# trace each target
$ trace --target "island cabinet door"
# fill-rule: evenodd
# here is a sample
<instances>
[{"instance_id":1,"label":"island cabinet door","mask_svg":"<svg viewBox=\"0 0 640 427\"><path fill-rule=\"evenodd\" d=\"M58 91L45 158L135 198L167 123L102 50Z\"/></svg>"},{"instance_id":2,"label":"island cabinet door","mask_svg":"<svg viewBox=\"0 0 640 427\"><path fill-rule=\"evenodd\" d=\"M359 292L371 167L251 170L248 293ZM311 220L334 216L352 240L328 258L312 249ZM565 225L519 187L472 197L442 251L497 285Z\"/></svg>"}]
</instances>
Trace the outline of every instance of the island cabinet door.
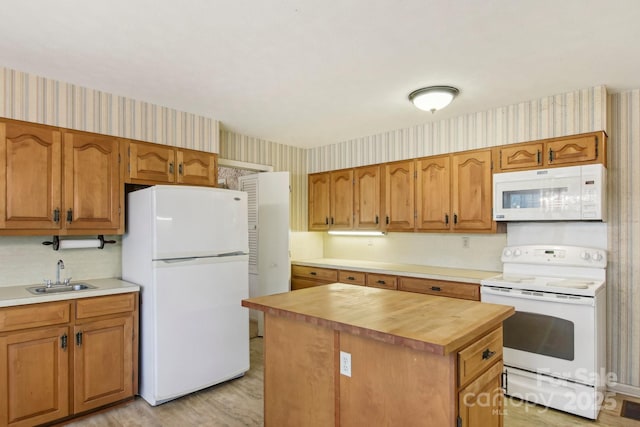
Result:
<instances>
[{"instance_id":1,"label":"island cabinet door","mask_svg":"<svg viewBox=\"0 0 640 427\"><path fill-rule=\"evenodd\" d=\"M463 427L503 427L503 394L501 386L501 376L503 365L501 362L495 364L476 379L459 392L459 415L460 421L458 426Z\"/></svg>"}]
</instances>

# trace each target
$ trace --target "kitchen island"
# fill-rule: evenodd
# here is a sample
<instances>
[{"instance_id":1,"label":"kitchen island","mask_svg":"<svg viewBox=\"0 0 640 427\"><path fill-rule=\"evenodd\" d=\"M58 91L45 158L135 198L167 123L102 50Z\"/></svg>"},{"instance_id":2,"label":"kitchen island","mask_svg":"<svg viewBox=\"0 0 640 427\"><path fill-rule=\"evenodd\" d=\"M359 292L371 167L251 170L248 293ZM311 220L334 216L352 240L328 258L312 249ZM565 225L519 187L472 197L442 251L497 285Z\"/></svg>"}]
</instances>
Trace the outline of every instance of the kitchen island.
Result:
<instances>
[{"instance_id":1,"label":"kitchen island","mask_svg":"<svg viewBox=\"0 0 640 427\"><path fill-rule=\"evenodd\" d=\"M310 426L400 425L405 426L502 426L501 374L502 370L502 322L515 312L512 307L457 299L335 283L286 293L243 300L242 306L265 312L264 359L265 366L264 383L265 426L301 425Z\"/></svg>"}]
</instances>

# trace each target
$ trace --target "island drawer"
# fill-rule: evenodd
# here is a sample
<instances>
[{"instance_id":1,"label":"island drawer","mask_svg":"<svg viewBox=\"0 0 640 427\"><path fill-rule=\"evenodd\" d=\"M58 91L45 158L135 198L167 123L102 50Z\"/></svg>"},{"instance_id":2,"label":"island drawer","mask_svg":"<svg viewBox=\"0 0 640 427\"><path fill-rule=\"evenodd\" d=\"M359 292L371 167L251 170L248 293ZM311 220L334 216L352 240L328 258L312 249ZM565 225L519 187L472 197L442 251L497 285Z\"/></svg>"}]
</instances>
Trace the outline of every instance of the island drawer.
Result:
<instances>
[{"instance_id":1,"label":"island drawer","mask_svg":"<svg viewBox=\"0 0 640 427\"><path fill-rule=\"evenodd\" d=\"M406 277L400 277L398 288L399 290L413 292L450 297L479 301L480 299L479 285L466 283L444 281L429 279Z\"/></svg>"},{"instance_id":2,"label":"island drawer","mask_svg":"<svg viewBox=\"0 0 640 427\"><path fill-rule=\"evenodd\" d=\"M462 386L479 374L484 371L495 362L502 359L503 349L503 329L500 327L481 338L477 341L459 352L458 355L459 385Z\"/></svg>"},{"instance_id":3,"label":"island drawer","mask_svg":"<svg viewBox=\"0 0 640 427\"><path fill-rule=\"evenodd\" d=\"M366 283L366 273L356 271L340 270L338 274L338 281L344 283L364 286Z\"/></svg>"},{"instance_id":4,"label":"island drawer","mask_svg":"<svg viewBox=\"0 0 640 427\"><path fill-rule=\"evenodd\" d=\"M132 292L127 294L113 295L82 299L77 300L76 305L76 319L81 319L114 314L126 313L134 311L135 307L135 296Z\"/></svg>"},{"instance_id":5,"label":"island drawer","mask_svg":"<svg viewBox=\"0 0 640 427\"><path fill-rule=\"evenodd\" d=\"M318 280L323 280L328 282L326 283L334 282L338 282L338 271L333 269L322 268L293 265L292 266L292 276L296 277L300 277Z\"/></svg>"},{"instance_id":6,"label":"island drawer","mask_svg":"<svg viewBox=\"0 0 640 427\"><path fill-rule=\"evenodd\" d=\"M388 275L380 274L368 273L366 280L366 286L381 288L386 289L397 289L397 276Z\"/></svg>"},{"instance_id":7,"label":"island drawer","mask_svg":"<svg viewBox=\"0 0 640 427\"><path fill-rule=\"evenodd\" d=\"M70 312L71 302L67 301L56 302L9 307L0 309L0 332L39 327L44 326L68 323L70 319Z\"/></svg>"}]
</instances>

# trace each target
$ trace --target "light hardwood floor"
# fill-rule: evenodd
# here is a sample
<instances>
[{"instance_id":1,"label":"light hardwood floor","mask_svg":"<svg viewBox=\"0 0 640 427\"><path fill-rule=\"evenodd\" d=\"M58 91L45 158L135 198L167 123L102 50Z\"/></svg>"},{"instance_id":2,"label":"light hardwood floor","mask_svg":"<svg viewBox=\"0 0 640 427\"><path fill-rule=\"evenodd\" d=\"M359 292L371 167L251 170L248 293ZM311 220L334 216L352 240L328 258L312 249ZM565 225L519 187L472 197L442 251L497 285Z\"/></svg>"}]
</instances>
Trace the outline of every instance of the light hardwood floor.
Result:
<instances>
[{"instance_id":1,"label":"light hardwood floor","mask_svg":"<svg viewBox=\"0 0 640 427\"><path fill-rule=\"evenodd\" d=\"M262 350L263 342L261 338L252 338L250 343L251 355L251 369L244 377L206 389L153 408L140 398L124 405L73 421L64 425L83 427L118 427L122 426L159 427L207 426L216 427L226 427L263 426L263 373ZM600 427L640 427L640 422L619 417L623 397L615 396L616 401L612 408L601 411L599 418L596 422L514 399L506 398L505 405L504 427L546 426L563 427L585 426ZM626 398L630 400L640 402L640 399Z\"/></svg>"}]
</instances>

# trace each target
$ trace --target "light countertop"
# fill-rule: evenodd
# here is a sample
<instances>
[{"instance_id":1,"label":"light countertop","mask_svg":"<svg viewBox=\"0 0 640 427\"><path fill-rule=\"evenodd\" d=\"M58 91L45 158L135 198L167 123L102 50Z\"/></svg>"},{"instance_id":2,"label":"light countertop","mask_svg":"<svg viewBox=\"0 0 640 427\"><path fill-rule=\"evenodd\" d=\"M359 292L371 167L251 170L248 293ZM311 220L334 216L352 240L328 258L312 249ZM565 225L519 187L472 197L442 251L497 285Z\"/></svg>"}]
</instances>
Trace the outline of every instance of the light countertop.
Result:
<instances>
[{"instance_id":1,"label":"light countertop","mask_svg":"<svg viewBox=\"0 0 640 427\"><path fill-rule=\"evenodd\" d=\"M293 265L328 268L369 272L375 271L377 273L440 280L454 281L461 282L479 284L481 280L496 276L502 273L498 271L489 271L419 265L357 260L326 258L318 258L316 259L292 260Z\"/></svg>"},{"instance_id":2,"label":"light countertop","mask_svg":"<svg viewBox=\"0 0 640 427\"><path fill-rule=\"evenodd\" d=\"M39 303L45 302L84 298L140 291L140 287L132 283L117 279L107 278L109 279L95 279L74 281L73 283L80 282L87 283L96 287L95 289L90 289L40 295L36 295L29 292L27 288L41 284L24 285L18 286L0 287L0 307L5 307Z\"/></svg>"},{"instance_id":3,"label":"light countertop","mask_svg":"<svg viewBox=\"0 0 640 427\"><path fill-rule=\"evenodd\" d=\"M285 317L394 344L443 355L459 350L482 335L501 325L503 321L514 313L514 308L509 306L406 292L401 292L339 283L335 283L295 291L243 300L242 306L263 311L267 314Z\"/></svg>"}]
</instances>

